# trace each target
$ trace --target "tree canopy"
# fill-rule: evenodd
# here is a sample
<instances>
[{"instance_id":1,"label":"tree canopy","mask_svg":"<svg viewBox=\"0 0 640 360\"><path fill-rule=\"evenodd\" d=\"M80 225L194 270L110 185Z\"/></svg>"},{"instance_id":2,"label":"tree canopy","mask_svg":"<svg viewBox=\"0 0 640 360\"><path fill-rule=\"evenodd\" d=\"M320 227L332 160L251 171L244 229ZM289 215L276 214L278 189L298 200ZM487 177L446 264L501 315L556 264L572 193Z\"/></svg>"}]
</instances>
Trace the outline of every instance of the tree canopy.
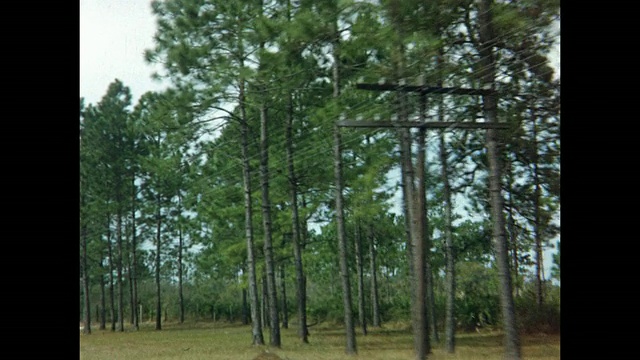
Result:
<instances>
[{"instance_id":1,"label":"tree canopy","mask_svg":"<svg viewBox=\"0 0 640 360\"><path fill-rule=\"evenodd\" d=\"M559 0L497 1L441 0L428 2L335 0L318 2L303 0L154 0L151 7L158 24L153 47L144 53L146 61L163 65L155 76L173 84L164 92L145 92L134 105L129 87L115 79L97 105L80 99L80 175L81 263L85 313L90 303L110 310L111 321L131 313L131 324L154 318L158 330L166 319L205 319L252 322L253 343L262 343L262 326L269 327L272 344L279 346L277 333L283 313L301 328L300 339L307 343L307 325L324 321L344 321L348 327L350 316L377 326L386 321L411 318L412 291L418 278L411 261L416 239L425 245L427 313L435 335L449 313L450 326L470 330L478 326L501 325L501 254L497 250L492 175L499 174L507 268L515 298L530 297L539 306L548 302L549 278L560 279L559 237L560 183L560 81L549 61L549 50L560 40L552 25L559 22ZM499 122L508 128L504 130L446 129L400 130L388 127L338 128L336 122L347 119L356 121L465 122ZM495 94L495 113L487 112L487 96L453 96L453 91L421 95L402 91L404 85L474 89L489 85ZM358 292L358 305L347 314L343 296L352 289ZM368 91L357 88L360 83L394 85L393 91ZM541 255L557 241L557 255L547 260ZM421 213L425 231L408 226ZM116 284L119 301L104 301ZM544 263L554 262L551 273L544 275ZM426 202L424 214L418 211L420 196ZM489 144L495 133L497 159ZM94 322L108 317L104 310L97 313ZM345 288L340 276L355 279ZM516 312L526 305L517 300ZM355 341L346 351L356 352Z\"/></svg>"}]
</instances>

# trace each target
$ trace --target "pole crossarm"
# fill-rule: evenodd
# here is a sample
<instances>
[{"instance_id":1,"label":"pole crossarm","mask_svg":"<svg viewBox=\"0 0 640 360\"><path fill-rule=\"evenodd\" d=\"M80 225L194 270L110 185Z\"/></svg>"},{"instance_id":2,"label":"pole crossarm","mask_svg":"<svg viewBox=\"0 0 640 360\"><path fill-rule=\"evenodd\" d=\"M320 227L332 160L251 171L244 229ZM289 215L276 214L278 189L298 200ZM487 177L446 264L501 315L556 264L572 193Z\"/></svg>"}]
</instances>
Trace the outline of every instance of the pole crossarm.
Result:
<instances>
[{"instance_id":1,"label":"pole crossarm","mask_svg":"<svg viewBox=\"0 0 640 360\"><path fill-rule=\"evenodd\" d=\"M450 129L507 129L510 127L505 123L470 122L426 122L396 121L357 121L344 120L336 122L339 127L349 127L372 128L376 127L383 128L427 128Z\"/></svg>"},{"instance_id":2,"label":"pole crossarm","mask_svg":"<svg viewBox=\"0 0 640 360\"><path fill-rule=\"evenodd\" d=\"M497 91L490 89L477 89L453 87L440 87L421 85L423 86L413 85L405 85L386 83L381 84L377 83L357 83L355 88L363 90L388 91L419 92L417 93L426 94L430 93L439 94L466 95L486 95L495 94Z\"/></svg>"}]
</instances>

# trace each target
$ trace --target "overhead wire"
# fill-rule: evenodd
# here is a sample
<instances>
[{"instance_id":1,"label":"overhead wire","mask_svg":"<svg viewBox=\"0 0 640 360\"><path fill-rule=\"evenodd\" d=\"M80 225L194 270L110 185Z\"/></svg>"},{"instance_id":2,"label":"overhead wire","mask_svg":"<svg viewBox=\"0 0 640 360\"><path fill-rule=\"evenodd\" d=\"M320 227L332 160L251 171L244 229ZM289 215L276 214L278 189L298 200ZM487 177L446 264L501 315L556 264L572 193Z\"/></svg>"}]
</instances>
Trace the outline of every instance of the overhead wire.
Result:
<instances>
[{"instance_id":1,"label":"overhead wire","mask_svg":"<svg viewBox=\"0 0 640 360\"><path fill-rule=\"evenodd\" d=\"M297 158L294 160L298 163L303 162L310 159L317 158L319 153L317 149L310 149L300 152L296 152ZM353 112L367 108L373 103L375 103L377 97L369 98L356 105L356 106L349 110ZM222 173L222 176L225 176L240 169L241 165L240 166L236 166ZM362 140L357 137L350 141L346 141L343 145L348 145ZM371 135L381 130L375 128L366 132L367 135ZM294 88L294 90L309 90L309 87L302 87L300 88ZM249 160L254 160L261 155L257 154L250 157ZM534 25L527 27L527 31L534 28L537 26ZM284 161L283 160L275 164L279 166L283 165ZM518 33L518 29L513 29L512 35ZM260 106L255 104L246 103L246 105L253 106ZM280 136L285 130L280 130L278 132ZM402 85L397 85L396 90L400 89ZM253 141L253 146L257 145L257 141ZM502 37L503 41L507 36L506 35ZM300 158L300 154L304 154L302 158ZM334 121L340 119L338 116ZM226 124L222 124L218 126L221 127ZM412 63L413 64L417 63L417 60ZM537 66L542 66L546 64L541 64ZM331 150L331 145L327 147ZM323 89L326 87L318 87ZM271 163L269 167L273 167ZM211 192L215 190L212 188ZM445 71L441 71L442 74Z\"/></svg>"},{"instance_id":2,"label":"overhead wire","mask_svg":"<svg viewBox=\"0 0 640 360\"><path fill-rule=\"evenodd\" d=\"M367 106L367 103L371 102L373 100L369 99L365 101L364 101L357 106L355 110ZM311 152L307 152L308 154L306 158L303 158L303 160L316 157L317 153L316 153L312 151ZM373 129L366 133L370 135L378 131L378 129ZM354 139L345 143L346 144L353 142L359 141L361 139L355 138ZM255 158L256 156L252 157ZM539 65L542 66L542 65L543 64ZM238 168L234 169L237 170L237 169Z\"/></svg>"}]
</instances>

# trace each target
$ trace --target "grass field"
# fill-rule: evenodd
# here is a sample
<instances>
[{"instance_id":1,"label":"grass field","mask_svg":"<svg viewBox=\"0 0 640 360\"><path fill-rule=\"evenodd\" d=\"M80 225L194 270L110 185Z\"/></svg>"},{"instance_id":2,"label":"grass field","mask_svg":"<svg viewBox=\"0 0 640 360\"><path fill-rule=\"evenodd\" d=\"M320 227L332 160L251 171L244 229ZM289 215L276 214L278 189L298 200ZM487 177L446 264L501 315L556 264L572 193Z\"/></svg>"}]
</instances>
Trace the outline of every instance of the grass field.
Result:
<instances>
[{"instance_id":1,"label":"grass field","mask_svg":"<svg viewBox=\"0 0 640 360\"><path fill-rule=\"evenodd\" d=\"M384 359L389 360L414 359L413 344L413 337L407 326L389 324L380 329L370 329L368 336L362 336L357 329L358 356L346 356L345 351L344 329L336 326L313 326L310 330L309 344L302 344L297 339L295 326L288 329L281 329L282 349L276 349L265 346L251 346L250 326L215 323L168 324L163 324L163 331L155 331L152 324L144 324L139 331L112 332L93 329L92 335L80 335L80 360L105 360L130 359L135 360L156 359L261 360L297 360ZM441 360L502 359L502 333L488 330L484 333L458 334L455 354L447 354L442 343L434 344L433 353L427 357L431 360ZM536 359L545 360L560 359L560 335L545 335L541 334L521 337L523 359ZM265 342L269 343L269 330L264 329Z\"/></svg>"}]
</instances>

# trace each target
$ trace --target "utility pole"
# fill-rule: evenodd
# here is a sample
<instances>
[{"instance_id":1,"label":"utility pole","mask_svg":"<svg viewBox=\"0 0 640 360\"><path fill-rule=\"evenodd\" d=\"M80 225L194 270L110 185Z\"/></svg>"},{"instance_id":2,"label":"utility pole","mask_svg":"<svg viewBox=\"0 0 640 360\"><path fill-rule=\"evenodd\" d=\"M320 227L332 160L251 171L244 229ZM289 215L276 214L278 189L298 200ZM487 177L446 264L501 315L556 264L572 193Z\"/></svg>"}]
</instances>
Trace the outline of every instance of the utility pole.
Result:
<instances>
[{"instance_id":1,"label":"utility pole","mask_svg":"<svg viewBox=\"0 0 640 360\"><path fill-rule=\"evenodd\" d=\"M412 195L406 200L411 202L405 207L410 224L419 224L420 229L412 225L411 235L414 251L412 260L416 284L416 302L415 309L421 313L414 315L414 336L418 336L423 330L428 331L428 320L423 309L417 309L424 306L425 288L425 270L429 269L425 255L427 251L425 244L426 225L426 195L424 191L416 191L419 198L417 202L410 200L416 195ZM448 130L461 129L508 129L507 124L492 122L435 122L425 121L422 115L419 122L407 121L356 121L342 120L337 122L337 127L396 128L416 128L421 130L420 141L421 152L424 153L424 131L431 128ZM420 94L421 102L421 111L424 112L427 94L438 94L484 96L496 94L493 89L480 89L418 85L379 83L375 84L369 83L358 83L355 88L363 90L411 92ZM416 338L416 353L418 360L422 360L424 349ZM410 149L411 140L409 132L409 148L402 161L412 164ZM418 154L418 161L423 163L418 165L417 169L424 169L425 155ZM414 188L413 176L410 176L412 183L405 183L410 189ZM423 182L425 174L421 174L417 178ZM419 190L425 185L421 183ZM424 341L428 341L428 336Z\"/></svg>"}]
</instances>

